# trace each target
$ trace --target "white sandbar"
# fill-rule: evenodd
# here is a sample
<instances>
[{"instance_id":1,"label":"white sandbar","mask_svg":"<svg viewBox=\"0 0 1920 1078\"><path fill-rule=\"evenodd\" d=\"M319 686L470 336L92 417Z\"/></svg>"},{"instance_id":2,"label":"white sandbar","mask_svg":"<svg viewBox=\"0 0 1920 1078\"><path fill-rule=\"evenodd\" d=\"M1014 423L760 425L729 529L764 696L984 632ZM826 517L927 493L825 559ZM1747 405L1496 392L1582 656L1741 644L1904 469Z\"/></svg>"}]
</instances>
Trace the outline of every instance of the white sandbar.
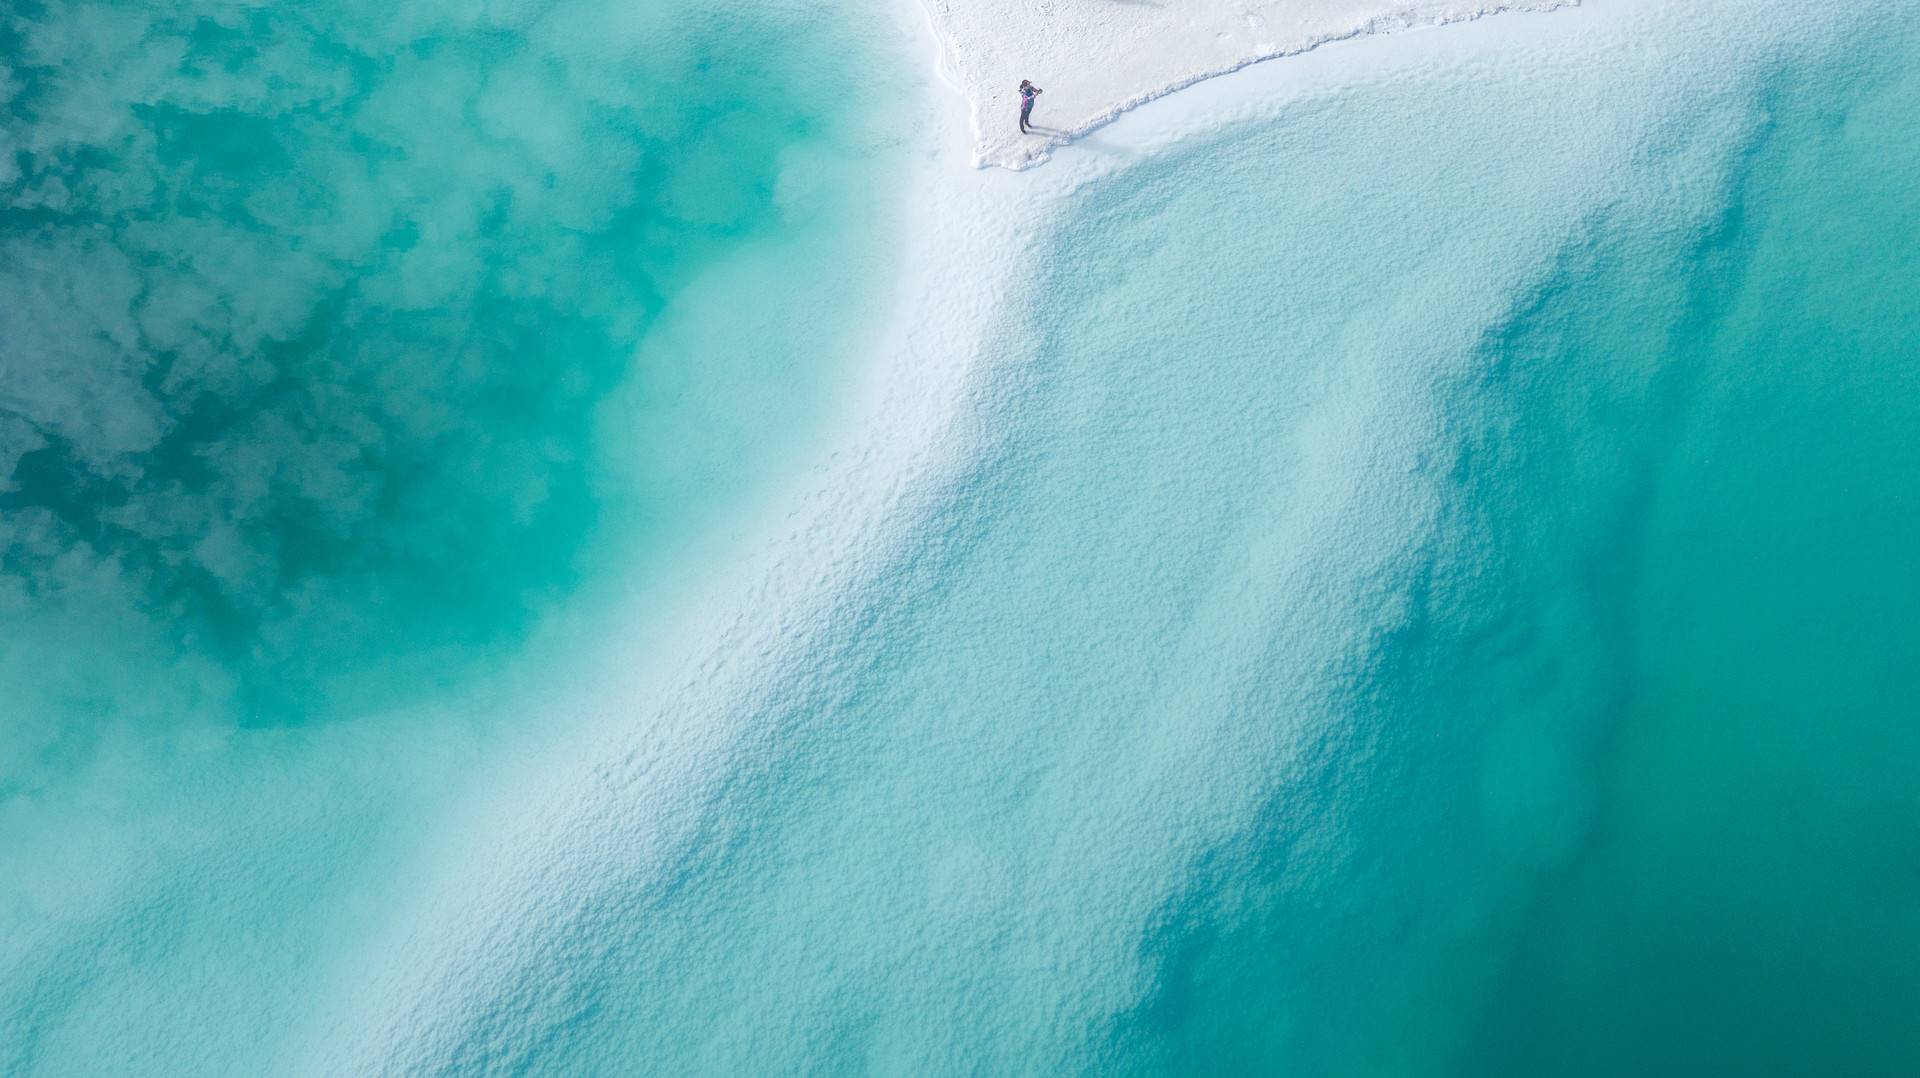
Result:
<instances>
[{"instance_id":1,"label":"white sandbar","mask_svg":"<svg viewBox=\"0 0 1920 1078\"><path fill-rule=\"evenodd\" d=\"M1196 82L1264 60L1302 52L1328 42L1401 29L1466 20L1506 10L1543 10L1577 4L1580 0L922 0L942 44L947 72L969 101L975 165L1021 169L1046 158L1053 147L1109 121L1123 111ZM1018 84L1029 78L1044 90L1032 115L1037 131L1025 135L1018 129Z\"/></svg>"}]
</instances>

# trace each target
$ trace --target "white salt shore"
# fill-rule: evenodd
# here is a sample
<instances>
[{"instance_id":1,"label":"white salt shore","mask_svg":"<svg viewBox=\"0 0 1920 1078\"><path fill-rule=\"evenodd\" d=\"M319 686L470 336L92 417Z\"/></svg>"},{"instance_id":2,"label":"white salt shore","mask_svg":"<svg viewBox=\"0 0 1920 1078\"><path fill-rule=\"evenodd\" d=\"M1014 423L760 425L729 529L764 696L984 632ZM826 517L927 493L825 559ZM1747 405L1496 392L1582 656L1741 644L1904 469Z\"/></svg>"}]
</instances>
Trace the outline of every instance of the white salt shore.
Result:
<instances>
[{"instance_id":1,"label":"white salt shore","mask_svg":"<svg viewBox=\"0 0 1920 1078\"><path fill-rule=\"evenodd\" d=\"M1544 10L1577 4L1580 0L921 0L942 45L946 73L968 99L975 165L1021 169L1046 158L1052 148L1107 122L1125 110L1200 81L1264 60L1302 52L1332 41L1408 28L1467 20L1507 10ZM1028 78L1044 90L1033 112L1034 133L1018 130L1018 84Z\"/></svg>"}]
</instances>

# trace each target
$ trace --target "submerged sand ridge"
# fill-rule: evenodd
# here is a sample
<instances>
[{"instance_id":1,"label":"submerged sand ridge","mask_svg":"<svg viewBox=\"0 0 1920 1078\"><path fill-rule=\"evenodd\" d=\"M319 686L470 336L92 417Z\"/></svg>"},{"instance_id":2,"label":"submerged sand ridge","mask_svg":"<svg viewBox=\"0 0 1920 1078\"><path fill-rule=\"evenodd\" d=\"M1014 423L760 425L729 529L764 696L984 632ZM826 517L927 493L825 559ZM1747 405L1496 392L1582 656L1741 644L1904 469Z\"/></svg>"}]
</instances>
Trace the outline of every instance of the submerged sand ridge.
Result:
<instances>
[{"instance_id":1,"label":"submerged sand ridge","mask_svg":"<svg viewBox=\"0 0 1920 1078\"><path fill-rule=\"evenodd\" d=\"M1577 4L1580 0L921 0L930 14L951 72L970 105L975 165L1019 169L1045 159L1052 147L1105 122L1124 110L1209 77L1227 73L1254 62L1304 51L1328 42L1375 33L1464 20L1508 10L1544 10ZM1018 84L1030 78L1045 91L1033 113L1034 133L1018 129Z\"/></svg>"}]
</instances>

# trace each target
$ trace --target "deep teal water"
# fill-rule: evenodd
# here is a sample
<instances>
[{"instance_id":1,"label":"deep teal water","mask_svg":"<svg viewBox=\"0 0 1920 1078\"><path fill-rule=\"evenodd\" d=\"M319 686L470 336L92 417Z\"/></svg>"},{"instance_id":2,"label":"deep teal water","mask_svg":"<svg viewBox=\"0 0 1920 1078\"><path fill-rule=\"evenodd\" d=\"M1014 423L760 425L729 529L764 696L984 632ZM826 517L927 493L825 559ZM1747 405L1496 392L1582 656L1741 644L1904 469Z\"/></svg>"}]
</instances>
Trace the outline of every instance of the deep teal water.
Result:
<instances>
[{"instance_id":1,"label":"deep teal water","mask_svg":"<svg viewBox=\"0 0 1920 1078\"><path fill-rule=\"evenodd\" d=\"M41 751L81 753L94 722L276 724L352 714L441 691L504 656L608 563L646 563L780 466L781 431L805 431L862 281L874 279L886 208L865 165L892 134L845 103L837 82L875 54L860 30L836 35L813 10L732 11L587 2L493 5L99 3L29 0L0 23L0 400L0 595L14 640L0 677L19 717L5 736L10 787ZM707 316L728 286L759 315L727 325ZM843 267L845 283L790 272L801 265Z\"/></svg>"},{"instance_id":2,"label":"deep teal water","mask_svg":"<svg viewBox=\"0 0 1920 1078\"><path fill-rule=\"evenodd\" d=\"M803 3L728 10L683 3L434 3L25 0L0 12L0 1073L257 1073L287 1053L345 965L419 877L422 836L491 750L557 737L541 705L580 677L569 656L607 647L598 612L709 572L743 513L802 466L891 272L899 229L890 177L921 100L890 28ZM623 662L643 667L653 629L622 634ZM854 71L876 97L862 103L843 93Z\"/></svg>"},{"instance_id":3,"label":"deep teal water","mask_svg":"<svg viewBox=\"0 0 1920 1078\"><path fill-rule=\"evenodd\" d=\"M1920 736L1912 723L1920 682L1920 455L1911 436L1920 417L1920 312L1908 283L1920 278L1920 147L1913 136L1920 95L1911 34L1861 50L1851 70L1823 81L1789 71L1768 103L1774 122L1752 156L1728 220L1725 279L1709 293L1715 316L1683 357L1696 363L1688 402L1649 494L1636 539L1620 648L1625 666L1621 704L1603 751L1602 791L1588 844L1535 898L1514 931L1500 990L1492 999L1483 1051L1506 1072L1611 1073L1636 1065L1675 1072L1900 1074L1910 1071L1920 1042L1907 1002L1920 992L1920 892L1914 827Z\"/></svg>"},{"instance_id":4,"label":"deep teal water","mask_svg":"<svg viewBox=\"0 0 1920 1078\"><path fill-rule=\"evenodd\" d=\"M977 398L981 451L778 686L757 686L742 733L708 780L648 796L673 762L642 738L610 753L555 827L514 847L529 867L503 880L470 878L484 939L451 931L382 969L404 987L368 1006L376 1057L407 1067L491 1057L528 1071L1306 1074L1900 1073L1911 1058L1920 898L1912 815L1915 555L1914 214L1917 41L1860 16L1768 14L1732 4L1629 26L1673 36L1476 62L1305 97L1097 180L1064 201L1033 245L1034 300L1008 312ZM649 796L690 801L669 826Z\"/></svg>"}]
</instances>

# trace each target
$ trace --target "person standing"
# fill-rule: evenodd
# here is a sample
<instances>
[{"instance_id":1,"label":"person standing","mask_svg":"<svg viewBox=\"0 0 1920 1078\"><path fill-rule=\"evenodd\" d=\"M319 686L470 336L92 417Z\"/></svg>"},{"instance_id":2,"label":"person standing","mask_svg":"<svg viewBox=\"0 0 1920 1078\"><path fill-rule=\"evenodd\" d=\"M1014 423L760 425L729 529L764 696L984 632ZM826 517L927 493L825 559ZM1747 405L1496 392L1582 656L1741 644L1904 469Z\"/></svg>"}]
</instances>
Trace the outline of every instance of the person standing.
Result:
<instances>
[{"instance_id":1,"label":"person standing","mask_svg":"<svg viewBox=\"0 0 1920 1078\"><path fill-rule=\"evenodd\" d=\"M1020 129L1023 134L1029 132L1031 114L1036 96L1043 91L1029 81L1023 79L1020 84L1019 91L1021 99L1020 118Z\"/></svg>"}]
</instances>

